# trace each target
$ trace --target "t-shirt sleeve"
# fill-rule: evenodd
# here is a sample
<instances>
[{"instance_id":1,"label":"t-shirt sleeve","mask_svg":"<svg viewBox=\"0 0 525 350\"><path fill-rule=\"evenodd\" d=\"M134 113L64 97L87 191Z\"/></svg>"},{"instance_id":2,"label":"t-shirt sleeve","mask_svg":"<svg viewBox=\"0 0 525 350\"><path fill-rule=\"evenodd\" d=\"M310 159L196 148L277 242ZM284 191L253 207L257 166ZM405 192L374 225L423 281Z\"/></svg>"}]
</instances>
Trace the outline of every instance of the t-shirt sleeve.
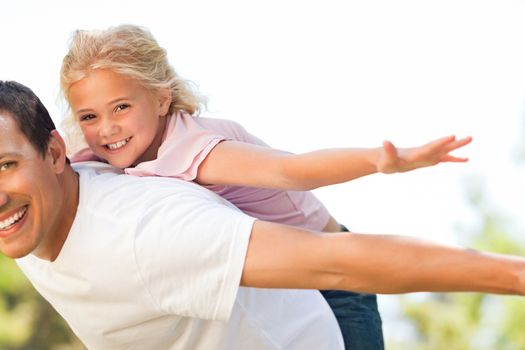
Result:
<instances>
[{"instance_id":1,"label":"t-shirt sleeve","mask_svg":"<svg viewBox=\"0 0 525 350\"><path fill-rule=\"evenodd\" d=\"M198 168L215 146L220 142L229 138L217 132L203 127L195 121L195 117L183 113L173 115L167 126L166 136L158 151L157 158L153 160L140 163L136 167L124 169L127 174L137 176L157 176L177 178L187 181L193 181L197 176Z\"/></svg>"},{"instance_id":2,"label":"t-shirt sleeve","mask_svg":"<svg viewBox=\"0 0 525 350\"><path fill-rule=\"evenodd\" d=\"M225 320L230 316L236 297L239 286L254 219L242 213L227 202L214 194L199 195L204 191L196 194L186 193L173 199L165 198L150 206L136 228L135 252L137 264L143 281L157 306L164 312L182 316L214 320ZM177 201L176 210L169 204ZM197 186L190 183L185 185Z\"/></svg>"},{"instance_id":3,"label":"t-shirt sleeve","mask_svg":"<svg viewBox=\"0 0 525 350\"><path fill-rule=\"evenodd\" d=\"M222 135L225 135L231 139L237 141L264 146L268 146L268 144L261 140L261 139L250 133L240 124L237 122L232 120L215 118L198 118L197 122L206 128L214 131Z\"/></svg>"}]
</instances>

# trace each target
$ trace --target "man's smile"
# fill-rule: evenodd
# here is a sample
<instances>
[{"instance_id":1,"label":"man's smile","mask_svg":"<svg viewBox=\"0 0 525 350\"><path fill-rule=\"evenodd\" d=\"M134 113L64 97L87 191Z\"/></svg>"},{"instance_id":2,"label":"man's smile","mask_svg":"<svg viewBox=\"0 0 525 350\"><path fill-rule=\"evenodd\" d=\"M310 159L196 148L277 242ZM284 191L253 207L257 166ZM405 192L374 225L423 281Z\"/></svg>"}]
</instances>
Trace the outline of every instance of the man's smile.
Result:
<instances>
[{"instance_id":1,"label":"man's smile","mask_svg":"<svg viewBox=\"0 0 525 350\"><path fill-rule=\"evenodd\" d=\"M27 212L28 206L26 205L20 209L1 221L0 222L0 236L6 237L7 236L13 232L8 232L12 229L24 218Z\"/></svg>"}]
</instances>

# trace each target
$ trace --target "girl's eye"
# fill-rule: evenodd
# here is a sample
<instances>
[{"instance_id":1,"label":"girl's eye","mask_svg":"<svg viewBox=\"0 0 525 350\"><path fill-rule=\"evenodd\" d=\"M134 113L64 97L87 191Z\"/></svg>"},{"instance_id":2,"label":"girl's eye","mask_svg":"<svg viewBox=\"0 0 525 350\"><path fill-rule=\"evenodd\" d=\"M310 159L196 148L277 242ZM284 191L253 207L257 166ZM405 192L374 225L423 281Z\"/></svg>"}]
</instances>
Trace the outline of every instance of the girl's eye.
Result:
<instances>
[{"instance_id":1,"label":"girl's eye","mask_svg":"<svg viewBox=\"0 0 525 350\"><path fill-rule=\"evenodd\" d=\"M130 106L127 104L121 104L117 106L115 110L117 112L127 109Z\"/></svg>"},{"instance_id":2,"label":"girl's eye","mask_svg":"<svg viewBox=\"0 0 525 350\"><path fill-rule=\"evenodd\" d=\"M91 114L88 114L80 116L79 120L82 122L84 121L88 121L94 119L95 117L95 115Z\"/></svg>"},{"instance_id":3,"label":"girl's eye","mask_svg":"<svg viewBox=\"0 0 525 350\"><path fill-rule=\"evenodd\" d=\"M15 162L5 162L1 164L0 165L0 172L6 171L11 168L15 165Z\"/></svg>"}]
</instances>

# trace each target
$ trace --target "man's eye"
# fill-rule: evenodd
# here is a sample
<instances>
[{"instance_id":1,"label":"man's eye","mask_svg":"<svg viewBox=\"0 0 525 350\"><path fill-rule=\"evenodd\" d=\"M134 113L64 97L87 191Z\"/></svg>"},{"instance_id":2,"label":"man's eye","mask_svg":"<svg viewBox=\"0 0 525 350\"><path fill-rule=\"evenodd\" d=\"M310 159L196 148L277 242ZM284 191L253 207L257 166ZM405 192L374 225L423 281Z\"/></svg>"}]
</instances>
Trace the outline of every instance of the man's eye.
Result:
<instances>
[{"instance_id":1,"label":"man's eye","mask_svg":"<svg viewBox=\"0 0 525 350\"><path fill-rule=\"evenodd\" d=\"M0 172L6 171L15 165L15 163L13 162L6 162L1 164L0 165Z\"/></svg>"},{"instance_id":2,"label":"man's eye","mask_svg":"<svg viewBox=\"0 0 525 350\"><path fill-rule=\"evenodd\" d=\"M82 121L87 121L91 120L95 118L95 115L91 114L88 114L80 116L79 120Z\"/></svg>"}]
</instances>

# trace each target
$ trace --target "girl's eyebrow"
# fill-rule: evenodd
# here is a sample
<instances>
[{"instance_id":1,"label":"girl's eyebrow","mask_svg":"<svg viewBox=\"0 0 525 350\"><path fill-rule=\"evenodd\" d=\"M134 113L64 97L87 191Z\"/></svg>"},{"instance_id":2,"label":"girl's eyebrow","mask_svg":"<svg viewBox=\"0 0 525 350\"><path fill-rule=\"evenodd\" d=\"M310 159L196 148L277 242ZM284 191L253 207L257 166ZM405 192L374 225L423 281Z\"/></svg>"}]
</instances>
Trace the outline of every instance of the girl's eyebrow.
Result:
<instances>
[{"instance_id":1,"label":"girl's eyebrow","mask_svg":"<svg viewBox=\"0 0 525 350\"><path fill-rule=\"evenodd\" d=\"M108 102L106 105L111 105L116 103L120 101L127 100L132 100L132 98L128 97L118 97ZM76 111L76 114L80 114L92 111L92 109L90 108L83 108Z\"/></svg>"},{"instance_id":2,"label":"girl's eyebrow","mask_svg":"<svg viewBox=\"0 0 525 350\"><path fill-rule=\"evenodd\" d=\"M76 111L76 114L81 114L89 111L91 110L86 108L84 109L80 109Z\"/></svg>"},{"instance_id":3,"label":"girl's eyebrow","mask_svg":"<svg viewBox=\"0 0 525 350\"><path fill-rule=\"evenodd\" d=\"M116 98L108 102L107 105L111 105L123 100L130 100L133 98L127 97L119 97L117 98Z\"/></svg>"}]
</instances>

